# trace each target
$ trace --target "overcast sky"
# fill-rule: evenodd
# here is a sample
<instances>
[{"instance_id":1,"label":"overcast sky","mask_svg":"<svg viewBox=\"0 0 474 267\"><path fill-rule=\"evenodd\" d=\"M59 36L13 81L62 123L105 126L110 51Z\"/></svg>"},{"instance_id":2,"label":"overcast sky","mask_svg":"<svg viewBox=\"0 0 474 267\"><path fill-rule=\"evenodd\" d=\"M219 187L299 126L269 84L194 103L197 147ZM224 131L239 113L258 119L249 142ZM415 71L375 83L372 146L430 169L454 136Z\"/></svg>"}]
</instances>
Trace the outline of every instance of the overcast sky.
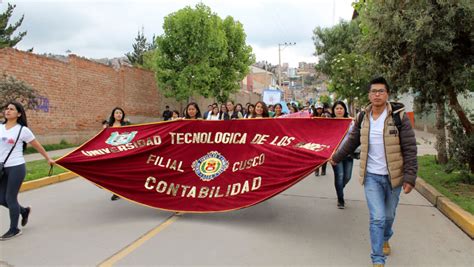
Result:
<instances>
[{"instance_id":1,"label":"overcast sky","mask_svg":"<svg viewBox=\"0 0 474 267\"><path fill-rule=\"evenodd\" d=\"M15 22L24 14L25 18L20 30L28 32L24 39L17 45L18 49L25 50L33 47L36 54L49 53L65 55L67 50L79 56L91 58L120 57L131 50L138 31L143 28L149 42L154 34L158 36L163 34L162 24L165 16L187 6L194 7L198 2L203 2L222 18L231 16L243 24L247 37L247 44L251 45L258 61L265 60L278 65L278 43L296 42L295 46L286 47L281 53L282 61L290 63L290 67L296 67L299 61L316 62L312 37L312 32L316 26L329 27L335 24L341 19L350 20L353 10L350 4L355 0L178 0L101 0L97 1L87 0L0 0L0 12L5 11L8 2L17 5L10 23Z\"/></svg>"}]
</instances>

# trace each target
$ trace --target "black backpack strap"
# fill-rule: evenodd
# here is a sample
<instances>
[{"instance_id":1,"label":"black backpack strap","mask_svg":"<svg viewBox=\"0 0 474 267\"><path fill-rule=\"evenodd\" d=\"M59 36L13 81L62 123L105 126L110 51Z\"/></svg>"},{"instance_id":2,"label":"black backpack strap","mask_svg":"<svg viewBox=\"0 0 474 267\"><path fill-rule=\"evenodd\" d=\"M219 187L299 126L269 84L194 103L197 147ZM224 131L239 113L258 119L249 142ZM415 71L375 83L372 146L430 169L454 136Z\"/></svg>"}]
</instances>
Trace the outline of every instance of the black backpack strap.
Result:
<instances>
[{"instance_id":1,"label":"black backpack strap","mask_svg":"<svg viewBox=\"0 0 474 267\"><path fill-rule=\"evenodd\" d=\"M365 115L365 111L363 110L360 112L359 113L357 119L357 123L360 130L361 126L361 125Z\"/></svg>"},{"instance_id":2,"label":"black backpack strap","mask_svg":"<svg viewBox=\"0 0 474 267\"><path fill-rule=\"evenodd\" d=\"M405 113L405 109L403 104L395 102L390 102L392 110L392 118L399 132L401 131L402 125L402 119Z\"/></svg>"}]
</instances>

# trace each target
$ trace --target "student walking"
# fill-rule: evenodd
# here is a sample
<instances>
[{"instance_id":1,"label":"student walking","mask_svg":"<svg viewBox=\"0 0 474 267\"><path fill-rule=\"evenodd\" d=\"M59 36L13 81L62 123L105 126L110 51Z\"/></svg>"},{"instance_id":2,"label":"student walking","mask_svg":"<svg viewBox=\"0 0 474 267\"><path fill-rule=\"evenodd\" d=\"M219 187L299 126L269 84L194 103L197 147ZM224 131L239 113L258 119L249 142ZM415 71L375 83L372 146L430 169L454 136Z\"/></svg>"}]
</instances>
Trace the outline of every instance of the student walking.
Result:
<instances>
[{"instance_id":1,"label":"student walking","mask_svg":"<svg viewBox=\"0 0 474 267\"><path fill-rule=\"evenodd\" d=\"M17 102L13 101L8 103L4 113L5 120L0 126L0 160L3 164L3 170L0 182L0 204L9 210L10 224L9 230L0 237L0 240L7 240L19 236L22 232L18 227L19 218L21 214L21 226L26 227L32 210L31 207L24 207L19 204L18 199L18 194L22 183L26 175L26 170L25 161L23 153L26 148L26 144L31 144L48 162L52 166L56 162L50 158L41 144L36 140L34 135L28 127L26 114L22 105Z\"/></svg>"},{"instance_id":2,"label":"student walking","mask_svg":"<svg viewBox=\"0 0 474 267\"><path fill-rule=\"evenodd\" d=\"M353 163L353 159L352 154L346 156L343 160L333 167L335 187L337 196L337 206L340 210L345 208L344 193L344 188L351 178L352 174ZM348 110L344 102L340 101L336 101L332 108L332 114L334 118L349 118ZM346 141L348 137L347 133L340 145L343 146ZM349 133L354 125L353 121L348 132Z\"/></svg>"},{"instance_id":3,"label":"student walking","mask_svg":"<svg viewBox=\"0 0 474 267\"><path fill-rule=\"evenodd\" d=\"M117 107L112 110L111 114L107 123L103 125L104 128L113 127L119 127L131 124L125 119L125 113L123 109L119 107ZM120 199L120 197L114 194L111 197L111 201L114 201ZM169 118L164 119L168 121ZM167 111L169 107L167 105Z\"/></svg>"},{"instance_id":4,"label":"student walking","mask_svg":"<svg viewBox=\"0 0 474 267\"><path fill-rule=\"evenodd\" d=\"M391 251L389 241L393 234L392 226L394 222L397 207L401 190L406 194L410 193L415 185L417 169L417 149L415 135L408 118L405 113L403 104L388 102L390 90L387 82L382 76L371 81L368 88L370 104L358 117L348 139L333 156L330 161L333 166L340 162L350 153L354 152L357 147L361 144L360 165L360 182L364 187L370 218L369 228L371 247L371 258L374 266L384 266L386 257Z\"/></svg>"}]
</instances>

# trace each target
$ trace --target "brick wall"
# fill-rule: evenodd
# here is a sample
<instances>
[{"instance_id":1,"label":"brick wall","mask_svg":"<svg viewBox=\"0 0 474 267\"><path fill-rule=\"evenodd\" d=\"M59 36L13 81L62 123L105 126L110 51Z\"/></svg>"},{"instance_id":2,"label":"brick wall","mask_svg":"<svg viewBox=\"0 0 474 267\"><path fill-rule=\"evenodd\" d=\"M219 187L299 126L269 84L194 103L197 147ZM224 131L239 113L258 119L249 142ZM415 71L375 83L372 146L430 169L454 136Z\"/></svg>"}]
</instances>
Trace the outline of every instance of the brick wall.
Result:
<instances>
[{"instance_id":1,"label":"brick wall","mask_svg":"<svg viewBox=\"0 0 474 267\"><path fill-rule=\"evenodd\" d=\"M152 72L135 68L123 67L117 70L111 67L71 55L67 58L66 62L9 48L0 50L0 73L11 75L27 83L37 90L43 98L43 107L36 111L27 111L29 125L39 140L43 143L56 143L63 139L69 142L78 143L85 141L97 133L101 128L101 121L109 117L112 109L117 106L122 107L133 123L147 122L158 120L163 109L164 103L171 105L179 105L173 100L164 98L158 91Z\"/></svg>"},{"instance_id":2,"label":"brick wall","mask_svg":"<svg viewBox=\"0 0 474 267\"><path fill-rule=\"evenodd\" d=\"M89 139L101 130L101 121L109 117L112 109L117 106L122 107L130 120L134 123L148 122L161 120L161 115L166 105L170 106L171 110L176 109L182 111L186 103L164 97L157 88L153 72L137 68L123 67L117 69L72 55L68 56L66 62L9 48L0 49L0 73L5 73L25 82L38 91L42 97L42 104L40 109L35 111L27 111L28 124L40 142L44 144L53 143L58 143L63 139L72 143L81 143ZM230 97L237 102L244 104L248 102L254 103L260 99L260 95L246 92L240 92ZM208 105L216 101L197 96L196 100L204 112Z\"/></svg>"}]
</instances>

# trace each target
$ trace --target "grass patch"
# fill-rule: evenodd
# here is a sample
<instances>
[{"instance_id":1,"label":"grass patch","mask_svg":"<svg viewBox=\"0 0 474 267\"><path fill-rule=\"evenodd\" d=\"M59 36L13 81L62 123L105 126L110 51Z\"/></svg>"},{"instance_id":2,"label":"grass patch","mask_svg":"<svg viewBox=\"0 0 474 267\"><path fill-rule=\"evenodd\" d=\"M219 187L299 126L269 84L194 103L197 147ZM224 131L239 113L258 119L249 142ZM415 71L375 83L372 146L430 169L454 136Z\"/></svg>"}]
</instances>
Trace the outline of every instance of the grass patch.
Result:
<instances>
[{"instance_id":1,"label":"grass patch","mask_svg":"<svg viewBox=\"0 0 474 267\"><path fill-rule=\"evenodd\" d=\"M426 155L424 156L418 156L418 162L419 166L418 175L442 194L461 207L472 214L474 214L474 184L470 184L466 183L466 177L462 177L459 172L446 173L443 166L436 164L434 155Z\"/></svg>"},{"instance_id":2,"label":"grass patch","mask_svg":"<svg viewBox=\"0 0 474 267\"><path fill-rule=\"evenodd\" d=\"M58 150L67 148L76 147L79 145L69 143L64 140L60 140L62 141L58 144L53 144L43 145L46 151ZM37 151L37 150L30 146L28 146L24 153L25 154L39 153Z\"/></svg>"},{"instance_id":3,"label":"grass patch","mask_svg":"<svg viewBox=\"0 0 474 267\"><path fill-rule=\"evenodd\" d=\"M42 178L47 177L49 172L50 168L46 160L39 160L35 161L27 162L26 165L27 172L26 177L24 181L30 181ZM66 172L68 171L64 169L58 165L55 165L53 169L53 174L51 175L55 175Z\"/></svg>"}]
</instances>

